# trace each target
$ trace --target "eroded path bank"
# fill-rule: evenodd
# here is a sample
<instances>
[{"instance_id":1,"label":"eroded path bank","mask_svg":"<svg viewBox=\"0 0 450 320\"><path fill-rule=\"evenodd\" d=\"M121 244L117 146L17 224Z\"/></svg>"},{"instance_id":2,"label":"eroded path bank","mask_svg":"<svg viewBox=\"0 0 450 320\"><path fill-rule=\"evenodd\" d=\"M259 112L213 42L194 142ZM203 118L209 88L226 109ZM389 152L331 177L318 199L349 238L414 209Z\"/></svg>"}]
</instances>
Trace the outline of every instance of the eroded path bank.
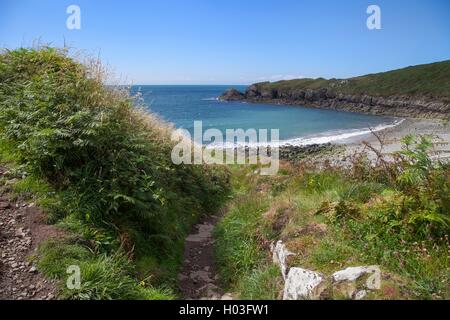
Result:
<instances>
[{"instance_id":1,"label":"eroded path bank","mask_svg":"<svg viewBox=\"0 0 450 320\"><path fill-rule=\"evenodd\" d=\"M6 182L4 186L0 186L0 300L10 300L55 299L57 294L56 285L42 276L33 263L32 257L36 254L36 249L41 242L51 237L57 237L63 234L53 227L45 224L43 212L36 207L33 203L27 203L20 199L15 199L9 192L10 186L17 181L14 179L8 180L5 168L0 167L0 178Z\"/></svg>"},{"instance_id":2,"label":"eroded path bank","mask_svg":"<svg viewBox=\"0 0 450 320\"><path fill-rule=\"evenodd\" d=\"M179 281L179 286L184 299L194 299L227 300L231 299L231 294L225 294L220 285L218 273L214 258L214 240L212 235L214 227L220 219L218 216L214 215L206 218L198 224L194 226L194 231L186 238L184 256L183 267L181 272L178 277Z\"/></svg>"}]
</instances>

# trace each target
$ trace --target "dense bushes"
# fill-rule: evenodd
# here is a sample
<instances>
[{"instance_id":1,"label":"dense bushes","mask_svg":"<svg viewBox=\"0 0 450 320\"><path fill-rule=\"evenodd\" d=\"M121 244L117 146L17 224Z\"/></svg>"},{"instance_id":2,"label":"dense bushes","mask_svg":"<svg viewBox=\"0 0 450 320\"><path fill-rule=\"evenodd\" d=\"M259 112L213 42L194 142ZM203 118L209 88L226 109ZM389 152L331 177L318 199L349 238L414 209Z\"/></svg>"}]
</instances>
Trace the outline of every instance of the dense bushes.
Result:
<instances>
[{"instance_id":1,"label":"dense bushes","mask_svg":"<svg viewBox=\"0 0 450 320\"><path fill-rule=\"evenodd\" d=\"M253 174L254 168L238 168L233 173L236 193L228 213L216 229L216 248L223 278L227 285L244 298L277 297L281 287L276 285L279 274L264 272L264 281L261 277L261 270L270 270L272 263L268 245L281 239L295 255L289 262L291 266L299 266L328 274L350 266L378 264L384 275L381 291L372 293L370 299L409 299L414 298L449 299L448 270L450 199L449 164L433 160L430 155L432 145L429 138L406 136L403 141L403 150L387 159L374 149L379 157L374 164L364 154L356 155L347 167L326 165L318 169L313 163L283 164L279 174L273 177L258 177Z\"/></svg>"},{"instance_id":2,"label":"dense bushes","mask_svg":"<svg viewBox=\"0 0 450 320\"><path fill-rule=\"evenodd\" d=\"M44 180L56 191L57 205L47 207L54 222L69 215L74 216L85 224L106 230L120 240L118 244L128 251L134 248L137 256L153 254L159 257L174 254L174 250L180 250L180 242L190 225L198 216L215 210L226 194L228 175L222 168L191 166L175 166L171 161L170 127L135 106L135 102L122 87L105 87L102 67L97 63L82 64L75 61L64 51L52 48L22 49L0 53L0 137L3 144L11 146L23 170L34 177Z\"/></svg>"},{"instance_id":3,"label":"dense bushes","mask_svg":"<svg viewBox=\"0 0 450 320\"><path fill-rule=\"evenodd\" d=\"M423 136L419 137L407 136L403 138L403 149L395 155L393 161L387 161L382 158L378 159L378 164L374 167L366 165L364 176L354 173L353 178L359 181L384 181L384 185L391 188L391 192L386 192L378 205L384 204L381 217L388 226L405 228L412 232L413 237L427 238L445 236L450 230L450 180L448 175L450 171L450 164L438 161L433 161L430 156L432 145L429 137ZM357 160L356 166L360 166Z\"/></svg>"}]
</instances>

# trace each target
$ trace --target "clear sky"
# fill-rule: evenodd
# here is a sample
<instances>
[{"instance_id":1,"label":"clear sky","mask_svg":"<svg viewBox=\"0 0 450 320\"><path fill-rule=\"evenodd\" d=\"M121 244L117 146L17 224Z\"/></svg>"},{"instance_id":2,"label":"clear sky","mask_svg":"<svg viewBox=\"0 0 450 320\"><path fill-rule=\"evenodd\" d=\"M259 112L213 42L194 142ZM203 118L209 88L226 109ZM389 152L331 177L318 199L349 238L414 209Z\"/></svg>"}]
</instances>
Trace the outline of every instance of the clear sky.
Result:
<instances>
[{"instance_id":1,"label":"clear sky","mask_svg":"<svg viewBox=\"0 0 450 320\"><path fill-rule=\"evenodd\" d=\"M109 0L0 0L0 46L8 48L31 45L36 39L59 46L64 42L91 55L100 55L103 61L113 69L123 82L138 84L245 84L257 81L297 77L347 77L408 66L450 59L450 0L328 0ZM370 4L377 4L381 9L382 30L369 30L366 26L367 15L366 10ZM73 3L81 8L81 30L67 30L66 25L67 15L66 8Z\"/></svg>"}]
</instances>

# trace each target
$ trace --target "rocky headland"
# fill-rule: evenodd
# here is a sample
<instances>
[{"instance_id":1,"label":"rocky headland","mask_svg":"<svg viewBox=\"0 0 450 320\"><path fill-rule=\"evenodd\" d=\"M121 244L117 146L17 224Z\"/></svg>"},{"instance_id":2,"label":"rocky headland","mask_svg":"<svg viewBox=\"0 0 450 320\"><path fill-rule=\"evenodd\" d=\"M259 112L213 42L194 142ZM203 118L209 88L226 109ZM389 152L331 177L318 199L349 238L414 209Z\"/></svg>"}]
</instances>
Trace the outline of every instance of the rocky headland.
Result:
<instances>
[{"instance_id":1,"label":"rocky headland","mask_svg":"<svg viewBox=\"0 0 450 320\"><path fill-rule=\"evenodd\" d=\"M265 88L258 84L252 85L243 93L233 88L226 91L219 99L225 101L242 101L258 103L270 103L290 105L300 105L304 106L353 112L357 112L378 115L383 115L416 118L448 118L450 113L450 103L444 102L423 97L407 96L395 95L387 97L365 95L354 95L341 93L337 92L331 88L307 89L277 89Z\"/></svg>"},{"instance_id":2,"label":"rocky headland","mask_svg":"<svg viewBox=\"0 0 450 320\"><path fill-rule=\"evenodd\" d=\"M450 60L439 62L409 67L391 71L344 79L326 79L322 78L310 79L306 78L274 82L263 82L250 85L244 93L234 89L229 89L218 98L225 101L243 101L259 103L270 103L303 106L363 113L414 118L429 118L450 119Z\"/></svg>"}]
</instances>

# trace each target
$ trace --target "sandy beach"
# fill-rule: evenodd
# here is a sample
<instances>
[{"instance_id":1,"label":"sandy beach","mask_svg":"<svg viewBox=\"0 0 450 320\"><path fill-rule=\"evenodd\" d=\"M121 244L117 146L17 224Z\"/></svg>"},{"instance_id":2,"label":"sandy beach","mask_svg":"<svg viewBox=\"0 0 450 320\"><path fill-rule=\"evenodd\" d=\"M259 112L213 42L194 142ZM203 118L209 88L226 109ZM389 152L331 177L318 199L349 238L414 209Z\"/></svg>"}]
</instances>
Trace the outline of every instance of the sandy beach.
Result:
<instances>
[{"instance_id":1,"label":"sandy beach","mask_svg":"<svg viewBox=\"0 0 450 320\"><path fill-rule=\"evenodd\" d=\"M369 134L341 141L335 144L342 146L337 155L324 157L332 162L345 163L349 157L360 152L366 152L370 160L375 160L377 156L365 146L364 142L368 143L383 154L388 155L401 150L402 146L401 139L407 135L426 135L431 137L434 145L431 155L433 159L437 159L447 161L450 159L450 124L448 121L427 119L405 119L402 123L394 127L385 129L375 133L383 142L382 149L378 138L373 134Z\"/></svg>"}]
</instances>

